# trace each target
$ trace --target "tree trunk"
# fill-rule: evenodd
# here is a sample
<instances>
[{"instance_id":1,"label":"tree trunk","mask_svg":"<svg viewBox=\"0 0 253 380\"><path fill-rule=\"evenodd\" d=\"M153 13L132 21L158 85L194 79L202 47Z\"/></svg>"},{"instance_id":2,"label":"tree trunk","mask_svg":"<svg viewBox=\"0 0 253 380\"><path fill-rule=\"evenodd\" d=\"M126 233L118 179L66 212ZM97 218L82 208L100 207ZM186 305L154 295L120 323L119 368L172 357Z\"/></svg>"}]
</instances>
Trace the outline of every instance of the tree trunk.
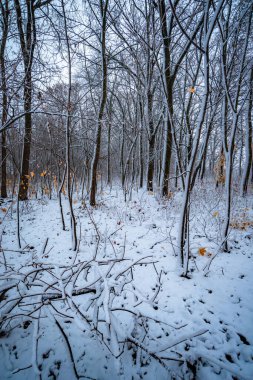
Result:
<instances>
[{"instance_id":1,"label":"tree trunk","mask_svg":"<svg viewBox=\"0 0 253 380\"><path fill-rule=\"evenodd\" d=\"M149 132L148 145L148 160L147 181L147 190L151 192L153 192L153 185L154 167L155 145L154 120L153 122L153 96L150 89L148 89L147 95L147 99L148 127Z\"/></svg>"},{"instance_id":2,"label":"tree trunk","mask_svg":"<svg viewBox=\"0 0 253 380\"><path fill-rule=\"evenodd\" d=\"M24 98L25 121L25 130L23 142L22 164L21 167L21 177L19 189L19 199L23 201L28 199L29 174L29 168L30 156L31 144L32 128L31 105L32 94L31 81L31 72L29 72L25 81Z\"/></svg>"},{"instance_id":3,"label":"tree trunk","mask_svg":"<svg viewBox=\"0 0 253 380\"><path fill-rule=\"evenodd\" d=\"M29 166L31 145L32 123L31 113L32 97L32 69L35 45L36 45L36 35L34 7L31 0L26 0L26 20L23 20L22 13L19 0L15 0L15 4L20 44L22 53L25 72L24 85L24 108L25 118L23 146L21 170L19 189L18 198L23 201L27 199L29 182Z\"/></svg>"},{"instance_id":4,"label":"tree trunk","mask_svg":"<svg viewBox=\"0 0 253 380\"><path fill-rule=\"evenodd\" d=\"M155 137L153 134L149 140L149 153L148 164L147 183L147 190L151 192L153 192L153 185L154 169L154 165L155 147Z\"/></svg>"},{"instance_id":5,"label":"tree trunk","mask_svg":"<svg viewBox=\"0 0 253 380\"><path fill-rule=\"evenodd\" d=\"M71 101L72 89L72 70L71 55L69 38L67 24L67 19L64 4L64 0L61 0L64 22L64 29L66 46L67 50L68 64L68 84L67 107L67 117L65 130L66 146L66 168L67 190L71 221L72 243L72 247L75 252L77 249L77 240L76 221L73 208L72 193L71 179L70 156L70 145L71 141L70 136L71 124L72 120L73 106Z\"/></svg>"},{"instance_id":6,"label":"tree trunk","mask_svg":"<svg viewBox=\"0 0 253 380\"><path fill-rule=\"evenodd\" d=\"M162 189L162 195L168 195L169 189L169 182L170 168L172 148L172 131L171 120L173 113L173 79L171 78L170 65L170 54L169 37L167 29L167 23L165 2L164 0L160 0L159 3L160 18L162 35L163 39L163 57L164 61L163 66L164 77L165 93L167 108L169 114L166 121L165 130L164 155L162 173L162 179L161 183Z\"/></svg>"},{"instance_id":7,"label":"tree trunk","mask_svg":"<svg viewBox=\"0 0 253 380\"><path fill-rule=\"evenodd\" d=\"M108 126L108 135L107 152L107 185L111 185L111 154L110 150L111 140L111 121L109 121Z\"/></svg>"},{"instance_id":8,"label":"tree trunk","mask_svg":"<svg viewBox=\"0 0 253 380\"><path fill-rule=\"evenodd\" d=\"M93 158L91 170L91 178L90 199L90 205L95 207L96 203L96 198L97 176L97 169L100 155L101 135L102 127L104 112L105 107L107 98L107 69L106 46L106 32L107 16L108 0L105 0L105 4L101 1L100 8L101 6L100 12L101 10L102 22L101 30L102 38L101 44L102 64L102 93L98 117L96 135L95 140L95 144Z\"/></svg>"},{"instance_id":9,"label":"tree trunk","mask_svg":"<svg viewBox=\"0 0 253 380\"><path fill-rule=\"evenodd\" d=\"M125 179L124 174L124 149L125 139L125 135L124 131L125 127L124 121L122 127L122 132L120 144L120 163L121 181L122 186L124 189L124 183Z\"/></svg>"},{"instance_id":10,"label":"tree trunk","mask_svg":"<svg viewBox=\"0 0 253 380\"><path fill-rule=\"evenodd\" d=\"M139 101L140 115L140 123L139 142L139 158L140 172L140 176L139 183L141 189L143 186L144 173L143 156L143 106L141 100Z\"/></svg>"},{"instance_id":11,"label":"tree trunk","mask_svg":"<svg viewBox=\"0 0 253 380\"><path fill-rule=\"evenodd\" d=\"M9 17L8 0L5 0L5 4L2 4L1 9L2 21L3 19L2 26L3 24L2 31L2 37L0 49L0 58L1 80L2 102L2 116L1 120L3 126L7 120L7 109L8 105L7 94L6 71L5 64L5 49L7 40L9 25ZM2 148L1 161L1 197L6 199L7 195L7 160L6 137L6 131L3 131L2 133L1 150Z\"/></svg>"},{"instance_id":12,"label":"tree trunk","mask_svg":"<svg viewBox=\"0 0 253 380\"><path fill-rule=\"evenodd\" d=\"M248 103L247 118L246 134L245 143L245 155L246 153L244 168L242 181L241 186L241 195L243 196L247 194L248 182L249 182L250 172L252 165L252 142L253 144L252 137L252 116L253 94L253 65L250 71L250 82L249 80L250 91Z\"/></svg>"},{"instance_id":13,"label":"tree trunk","mask_svg":"<svg viewBox=\"0 0 253 380\"><path fill-rule=\"evenodd\" d=\"M247 26L247 30L241 57L239 73L237 79L237 88L232 90L235 92L235 98L234 102L232 102L225 76L226 71L226 66L224 65L226 57L225 58L223 54L223 77L224 85L226 93L226 97L232 109L233 115L233 121L230 136L229 143L230 144L226 143L225 155L226 159L226 179L225 183L226 189L226 209L224 226L223 235L223 245L224 251L228 251L228 232L230 223L231 211L232 182L233 166L233 155L235 144L235 138L237 127L239 115L238 109L239 107L239 97L241 89L242 83L242 78L244 67L249 38L251 28L252 12L252 6L250 11L249 18Z\"/></svg>"}]
</instances>

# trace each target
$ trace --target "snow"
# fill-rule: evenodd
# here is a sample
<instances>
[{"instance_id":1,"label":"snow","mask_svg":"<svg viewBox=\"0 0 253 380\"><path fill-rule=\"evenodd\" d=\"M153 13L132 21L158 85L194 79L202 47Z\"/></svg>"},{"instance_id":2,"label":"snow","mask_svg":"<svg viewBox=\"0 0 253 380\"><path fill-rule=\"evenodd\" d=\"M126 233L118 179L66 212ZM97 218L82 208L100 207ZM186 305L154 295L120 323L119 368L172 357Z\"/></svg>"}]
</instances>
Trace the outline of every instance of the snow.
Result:
<instances>
[{"instance_id":1,"label":"snow","mask_svg":"<svg viewBox=\"0 0 253 380\"><path fill-rule=\"evenodd\" d=\"M1 210L1 236L0 281L1 303L0 357L1 379L72 379L76 378L109 379L229 379L253 379L253 275L253 232L251 226L247 229L231 229L229 236L230 253L221 253L222 228L225 212L223 191L217 192L214 200L212 186L198 186L191 196L190 247L191 254L190 267L191 279L180 277L177 270L177 237L182 193L177 193L170 201L164 201L144 191L132 192L131 200L124 201L124 195L116 187L103 193L97 207L93 208L74 198L74 210L78 220L78 233L81 237L78 253L72 251L70 224L67 199L62 202L69 231L62 231L60 212L57 199L32 200L20 203L21 231L21 251L18 247L16 235L17 225L16 203L12 204L7 214ZM252 198L234 197L233 217L239 220L253 220ZM202 257L197 250L205 246L206 252Z\"/></svg>"}]
</instances>

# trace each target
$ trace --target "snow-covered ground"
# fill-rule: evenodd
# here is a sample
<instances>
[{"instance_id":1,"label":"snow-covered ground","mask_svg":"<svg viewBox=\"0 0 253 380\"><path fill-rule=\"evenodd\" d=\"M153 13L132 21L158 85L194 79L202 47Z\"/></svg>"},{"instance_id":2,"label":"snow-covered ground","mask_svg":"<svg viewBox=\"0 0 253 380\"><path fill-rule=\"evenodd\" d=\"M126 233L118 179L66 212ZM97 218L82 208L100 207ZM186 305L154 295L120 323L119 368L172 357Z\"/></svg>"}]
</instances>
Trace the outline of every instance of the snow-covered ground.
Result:
<instances>
[{"instance_id":1,"label":"snow-covered ground","mask_svg":"<svg viewBox=\"0 0 253 380\"><path fill-rule=\"evenodd\" d=\"M190 234L191 259L190 264L191 279L179 277L177 265L177 231L182 194L177 192L170 201L163 201L146 192L133 192L131 200L125 202L122 192L116 188L103 192L99 206L93 209L78 200L73 200L78 226L79 252L72 252L67 201L62 202L68 231L62 230L58 200L33 200L20 204L21 243L23 249L18 249L16 204L7 202L1 206L0 299L1 324L0 337L0 379L53 379L66 380L78 378L91 379L203 379L207 380L224 379L253 379L253 261L252 198L234 198L232 227L229 238L231 253L220 252L222 221L224 207L223 194L199 186L192 196Z\"/></svg>"}]
</instances>

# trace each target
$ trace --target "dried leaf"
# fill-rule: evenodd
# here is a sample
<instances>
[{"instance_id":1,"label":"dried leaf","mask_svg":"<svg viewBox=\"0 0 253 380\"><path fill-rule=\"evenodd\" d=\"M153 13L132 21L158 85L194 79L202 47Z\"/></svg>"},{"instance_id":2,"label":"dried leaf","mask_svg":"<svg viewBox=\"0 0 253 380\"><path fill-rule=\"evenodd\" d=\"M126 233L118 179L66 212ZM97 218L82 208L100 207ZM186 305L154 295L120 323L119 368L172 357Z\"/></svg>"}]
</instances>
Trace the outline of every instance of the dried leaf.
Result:
<instances>
[{"instance_id":1,"label":"dried leaf","mask_svg":"<svg viewBox=\"0 0 253 380\"><path fill-rule=\"evenodd\" d=\"M192 86L188 88L188 91L191 93L195 93L196 91L196 89Z\"/></svg>"},{"instance_id":2,"label":"dried leaf","mask_svg":"<svg viewBox=\"0 0 253 380\"><path fill-rule=\"evenodd\" d=\"M200 247L198 250L199 254L202 256L204 256L206 253L206 248L204 247Z\"/></svg>"}]
</instances>

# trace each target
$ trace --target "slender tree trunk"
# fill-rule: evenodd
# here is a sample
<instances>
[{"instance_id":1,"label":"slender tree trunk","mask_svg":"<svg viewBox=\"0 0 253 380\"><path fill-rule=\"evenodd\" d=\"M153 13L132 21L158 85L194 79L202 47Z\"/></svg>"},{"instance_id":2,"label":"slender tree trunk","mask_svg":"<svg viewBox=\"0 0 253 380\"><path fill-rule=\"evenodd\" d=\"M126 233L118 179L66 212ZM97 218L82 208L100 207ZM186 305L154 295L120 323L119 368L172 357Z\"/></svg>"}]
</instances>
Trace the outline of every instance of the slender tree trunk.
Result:
<instances>
[{"instance_id":1,"label":"slender tree trunk","mask_svg":"<svg viewBox=\"0 0 253 380\"><path fill-rule=\"evenodd\" d=\"M252 65L250 72L250 79L249 81L250 91L248 103L247 118L246 130L245 145L245 156L246 154L245 160L242 180L241 185L241 195L243 196L247 194L249 178L250 178L250 171L252 167L252 146L253 142L252 137L252 116L253 94L253 67Z\"/></svg>"},{"instance_id":2,"label":"slender tree trunk","mask_svg":"<svg viewBox=\"0 0 253 380\"><path fill-rule=\"evenodd\" d=\"M209 11L211 4L210 0L206 4L204 16L203 35L203 43L204 47L203 52L204 76L205 92L202 97L201 106L197 122L196 131L194 136L190 161L187 166L187 170L182 208L180 217L178 243L179 250L178 255L181 268L183 268L183 276L187 276L189 256L189 225L188 227L190 211L190 195L192 188L192 178L201 135L202 127L204 123L207 107L209 95L209 42L213 29L214 24L217 20L220 11L223 4L223 0L219 3L211 20L209 20Z\"/></svg>"},{"instance_id":3,"label":"slender tree trunk","mask_svg":"<svg viewBox=\"0 0 253 380\"><path fill-rule=\"evenodd\" d=\"M21 173L18 198L22 201L28 199L29 173L29 168L31 144L32 126L31 108L32 104L32 69L35 45L36 45L36 33L35 18L33 2L30 0L26 0L26 20L23 20L21 8L19 0L15 0L15 4L19 36L22 53L25 72L24 85L24 111L25 115L24 126L24 133L23 146L21 170Z\"/></svg>"},{"instance_id":4,"label":"slender tree trunk","mask_svg":"<svg viewBox=\"0 0 253 380\"><path fill-rule=\"evenodd\" d=\"M102 93L99 110L96 133L95 142L91 172L91 177L90 200L90 205L95 207L96 203L96 198L97 176L97 171L100 154L101 136L104 112L105 107L107 98L107 68L106 45L106 34L107 16L107 12L108 4L109 0L105 0L105 3L101 0L100 5L101 14L102 20L101 32L102 38L101 42L102 76Z\"/></svg>"},{"instance_id":5,"label":"slender tree trunk","mask_svg":"<svg viewBox=\"0 0 253 380\"><path fill-rule=\"evenodd\" d=\"M233 156L235 145L235 138L237 127L239 115L238 108L239 110L239 99L242 83L242 78L244 67L249 38L251 27L252 14L253 6L251 6L251 10L247 26L247 30L241 57L240 67L237 80L237 85L235 90L234 88L235 95L234 102L232 102L231 97L225 76L226 71L226 66L223 65L223 75L224 85L226 93L226 97L232 109L233 115L233 121L230 135L229 144L226 144L227 148L225 150L226 164L226 179L225 183L226 193L226 207L224 227L223 234L223 245L224 251L228 251L228 235L231 213L232 182L233 166ZM224 62L224 54L223 56L223 64Z\"/></svg>"},{"instance_id":6,"label":"slender tree trunk","mask_svg":"<svg viewBox=\"0 0 253 380\"><path fill-rule=\"evenodd\" d=\"M171 120L173 113L173 78L171 77L170 64L170 42L167 27L166 9L164 0L159 0L159 5L161 28L163 40L163 66L164 76L165 94L168 112L171 115L166 118L165 130L164 151L162 169L162 182L161 180L162 194L164 196L168 195L169 189L169 180L171 159L172 149L172 131Z\"/></svg>"},{"instance_id":7,"label":"slender tree trunk","mask_svg":"<svg viewBox=\"0 0 253 380\"><path fill-rule=\"evenodd\" d=\"M154 169L154 165L155 147L155 137L153 134L149 140L149 154L148 163L147 182L147 190L151 192L153 192L153 185Z\"/></svg>"},{"instance_id":8,"label":"slender tree trunk","mask_svg":"<svg viewBox=\"0 0 253 380\"><path fill-rule=\"evenodd\" d=\"M62 191L64 184L66 176L66 164L65 166L62 178L60 182L60 168L58 168L58 184L59 182L58 196L60 212L61 216L62 226L63 231L65 231L66 228L65 223L63 208L61 194L62 196Z\"/></svg>"},{"instance_id":9,"label":"slender tree trunk","mask_svg":"<svg viewBox=\"0 0 253 380\"><path fill-rule=\"evenodd\" d=\"M107 185L111 185L111 150L110 152L111 146L111 121L109 121L108 126L108 135L107 152Z\"/></svg>"},{"instance_id":10,"label":"slender tree trunk","mask_svg":"<svg viewBox=\"0 0 253 380\"><path fill-rule=\"evenodd\" d=\"M2 139L1 144L2 148L1 165L1 198L6 198L7 196L7 158L6 139L6 134L5 130L2 134ZM2 117L2 121L4 122L7 120Z\"/></svg>"},{"instance_id":11,"label":"slender tree trunk","mask_svg":"<svg viewBox=\"0 0 253 380\"><path fill-rule=\"evenodd\" d=\"M140 175L139 184L141 189L143 186L144 173L143 154L143 116L144 118L143 111L143 105L140 99L139 103L140 113L140 123L139 142L139 157Z\"/></svg>"},{"instance_id":12,"label":"slender tree trunk","mask_svg":"<svg viewBox=\"0 0 253 380\"><path fill-rule=\"evenodd\" d=\"M153 192L153 186L154 168L155 146L155 135L154 131L153 110L153 96L150 89L149 88L147 95L147 99L148 127L149 131L148 148L148 160L147 181L147 190L151 192Z\"/></svg>"},{"instance_id":13,"label":"slender tree trunk","mask_svg":"<svg viewBox=\"0 0 253 380\"><path fill-rule=\"evenodd\" d=\"M166 123L167 124L166 135L166 139L164 148L166 153L165 152L164 158L165 156L164 169L164 173L162 189L162 195L167 196L169 192L169 184L170 168L171 164L172 144L172 139L171 124L169 116ZM171 107L171 112L172 112L172 108Z\"/></svg>"},{"instance_id":14,"label":"slender tree trunk","mask_svg":"<svg viewBox=\"0 0 253 380\"><path fill-rule=\"evenodd\" d=\"M225 153L226 161L226 177L225 181L226 199L226 203L225 220L223 236L224 238L224 251L228 252L228 242L227 240L230 221L231 209L232 182L233 164L233 156L234 148L235 134L237 126L238 118L238 114L235 113L233 117L233 123L231 141L228 151Z\"/></svg>"},{"instance_id":15,"label":"slender tree trunk","mask_svg":"<svg viewBox=\"0 0 253 380\"><path fill-rule=\"evenodd\" d=\"M70 150L70 141L71 143L70 134L71 126L73 109L73 105L71 100L72 92L72 68L71 57L70 44L67 25L67 19L65 11L64 0L61 0L64 22L64 30L67 50L68 68L68 84L67 107L67 115L65 135L66 141L66 169L67 191L69 204L71 221L72 241L72 247L75 252L77 248L77 240L76 221L73 208L72 195L71 176L70 159L71 161Z\"/></svg>"},{"instance_id":16,"label":"slender tree trunk","mask_svg":"<svg viewBox=\"0 0 253 380\"><path fill-rule=\"evenodd\" d=\"M29 174L29 170L30 154L31 148L32 126L31 108L32 90L31 77L31 73L27 73L27 77L29 77L25 80L24 103L24 109L26 113L25 116L25 129L23 143L22 163L21 168L21 179L19 189L19 200L23 201L28 199Z\"/></svg>"},{"instance_id":17,"label":"slender tree trunk","mask_svg":"<svg viewBox=\"0 0 253 380\"><path fill-rule=\"evenodd\" d=\"M137 133L131 145L124 165L124 169L122 175L122 184L124 191L125 189L125 187L127 176L129 173L129 169L130 163L132 152L135 146L138 137Z\"/></svg>"},{"instance_id":18,"label":"slender tree trunk","mask_svg":"<svg viewBox=\"0 0 253 380\"><path fill-rule=\"evenodd\" d=\"M2 24L2 36L0 50L0 59L1 81L2 103L2 125L6 124L7 118L7 109L8 105L7 94L6 71L5 64L5 49L7 40L9 25L9 15L8 0L5 0L1 6ZM7 160L6 137L6 131L3 131L2 133L1 150L2 148L1 161L1 197L6 199L7 195Z\"/></svg>"},{"instance_id":19,"label":"slender tree trunk","mask_svg":"<svg viewBox=\"0 0 253 380\"><path fill-rule=\"evenodd\" d=\"M124 152L125 136L124 132L125 126L124 122L122 126L122 131L120 145L120 163L121 181L122 187L124 187L124 156Z\"/></svg>"},{"instance_id":20,"label":"slender tree trunk","mask_svg":"<svg viewBox=\"0 0 253 380\"><path fill-rule=\"evenodd\" d=\"M209 93L209 59L207 49L204 55L204 65L205 87L205 93L202 99L202 103L195 135L193 143L190 161L187 166L187 172L185 180L185 185L183 203L181 213L179 228L179 260L180 264L184 269L183 275L187 277L188 263L189 256L188 253L188 249L186 253L185 250L186 245L189 238L186 232L189 231L188 225L189 221L190 203L189 205L190 194L192 187L192 179L194 171L194 166L198 150L201 132L205 117L206 110Z\"/></svg>"},{"instance_id":21,"label":"slender tree trunk","mask_svg":"<svg viewBox=\"0 0 253 380\"><path fill-rule=\"evenodd\" d=\"M208 124L208 125L205 137L202 145L202 149L198 162L194 171L193 177L192 180L192 185L190 186L194 187L194 186L198 173L200 173L199 176L201 177L201 181L203 179L205 171L205 166L207 151L208 147L208 143L212 128L213 120L213 116Z\"/></svg>"}]
</instances>

